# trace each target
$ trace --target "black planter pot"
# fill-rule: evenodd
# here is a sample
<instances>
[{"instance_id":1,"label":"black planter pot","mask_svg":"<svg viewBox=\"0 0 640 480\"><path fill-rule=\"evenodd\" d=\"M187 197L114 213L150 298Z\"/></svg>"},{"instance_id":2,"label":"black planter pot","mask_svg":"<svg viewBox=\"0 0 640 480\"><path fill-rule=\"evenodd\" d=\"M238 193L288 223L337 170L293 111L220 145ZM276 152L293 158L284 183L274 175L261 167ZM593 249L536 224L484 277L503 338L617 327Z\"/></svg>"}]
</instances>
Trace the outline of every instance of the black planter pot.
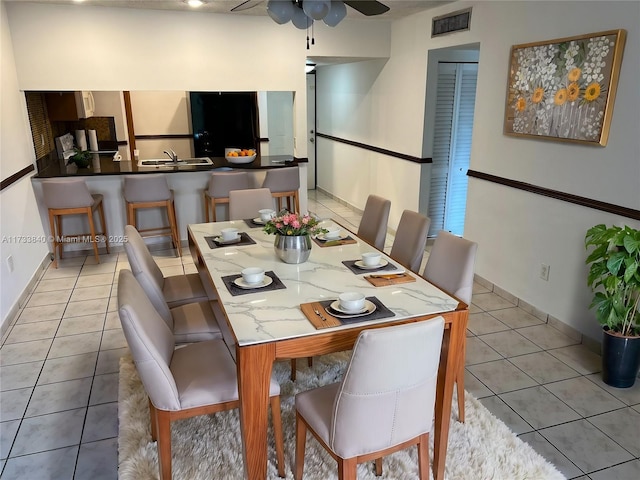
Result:
<instances>
[{"instance_id":1,"label":"black planter pot","mask_svg":"<svg viewBox=\"0 0 640 480\"><path fill-rule=\"evenodd\" d=\"M602 376L605 383L611 386L619 388L628 388L634 385L640 366L640 337L625 337L612 334L606 327L603 331L602 356Z\"/></svg>"}]
</instances>

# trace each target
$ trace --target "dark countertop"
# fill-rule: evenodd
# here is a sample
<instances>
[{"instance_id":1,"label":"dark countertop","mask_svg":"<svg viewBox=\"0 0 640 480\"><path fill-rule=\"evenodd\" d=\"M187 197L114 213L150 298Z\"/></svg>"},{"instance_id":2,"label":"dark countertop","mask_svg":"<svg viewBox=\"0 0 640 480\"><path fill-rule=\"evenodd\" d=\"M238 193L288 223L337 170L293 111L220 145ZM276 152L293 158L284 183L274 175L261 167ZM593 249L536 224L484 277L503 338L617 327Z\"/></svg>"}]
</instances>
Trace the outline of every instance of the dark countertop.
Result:
<instances>
[{"instance_id":1,"label":"dark countertop","mask_svg":"<svg viewBox=\"0 0 640 480\"><path fill-rule=\"evenodd\" d=\"M65 165L65 161L57 158L54 151L44 162L38 161L38 174L32 178L42 178L111 175L121 175L153 173L169 173L210 171L222 169L260 170L293 166L309 162L305 159L296 159L288 155L256 157L253 162L246 164L236 164L230 163L223 157L212 157L213 164L204 166L185 165L156 167L138 167L136 161L113 161L113 154L95 154L91 166L87 168L78 169L75 164Z\"/></svg>"}]
</instances>

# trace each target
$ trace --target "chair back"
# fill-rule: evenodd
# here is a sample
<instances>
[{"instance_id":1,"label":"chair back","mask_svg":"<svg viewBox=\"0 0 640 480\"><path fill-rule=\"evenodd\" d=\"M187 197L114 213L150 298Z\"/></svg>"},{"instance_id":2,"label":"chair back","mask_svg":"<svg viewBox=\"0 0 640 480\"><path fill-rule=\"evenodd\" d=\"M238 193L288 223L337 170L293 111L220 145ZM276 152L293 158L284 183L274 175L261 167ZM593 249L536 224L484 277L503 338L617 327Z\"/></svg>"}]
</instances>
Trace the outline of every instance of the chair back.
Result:
<instances>
[{"instance_id":1,"label":"chair back","mask_svg":"<svg viewBox=\"0 0 640 480\"><path fill-rule=\"evenodd\" d=\"M228 198L230 190L242 190L250 188L249 177L246 172L212 172L210 176L207 192L208 196L214 198Z\"/></svg>"},{"instance_id":2,"label":"chair back","mask_svg":"<svg viewBox=\"0 0 640 480\"><path fill-rule=\"evenodd\" d=\"M94 200L84 180L78 179L53 179L42 181L43 200L47 208L52 209L67 209L93 206Z\"/></svg>"},{"instance_id":3,"label":"chair back","mask_svg":"<svg viewBox=\"0 0 640 480\"><path fill-rule=\"evenodd\" d=\"M143 385L153 405L158 409L175 411L181 409L179 395L175 380L169 367L173 354L175 343L173 334L160 317L131 271L124 269L120 271L118 282L118 311L124 334Z\"/></svg>"},{"instance_id":4,"label":"chair back","mask_svg":"<svg viewBox=\"0 0 640 480\"><path fill-rule=\"evenodd\" d=\"M475 262L478 244L445 231L439 231L429 256L422 276L429 281L468 304L470 304L472 296Z\"/></svg>"},{"instance_id":5,"label":"chair back","mask_svg":"<svg viewBox=\"0 0 640 480\"><path fill-rule=\"evenodd\" d=\"M367 199L357 234L360 237L372 245L379 250L383 250L387 231L388 220L391 202L387 199L374 195L369 195Z\"/></svg>"},{"instance_id":6,"label":"chair back","mask_svg":"<svg viewBox=\"0 0 640 480\"><path fill-rule=\"evenodd\" d=\"M420 267L424 253L430 222L429 218L417 212L408 210L404 210L401 217L396 233L390 254L390 257L397 261L407 268L414 272L419 272Z\"/></svg>"},{"instance_id":7,"label":"chair back","mask_svg":"<svg viewBox=\"0 0 640 480\"><path fill-rule=\"evenodd\" d=\"M286 192L300 189L299 167L283 167L285 168L280 168L268 170L262 185L262 188L268 188L273 193Z\"/></svg>"},{"instance_id":8,"label":"chair back","mask_svg":"<svg viewBox=\"0 0 640 480\"><path fill-rule=\"evenodd\" d=\"M154 202L159 201L169 200L172 196L167 180L164 174L150 174L146 175L125 176L123 190L124 197L127 202L134 203Z\"/></svg>"},{"instance_id":9,"label":"chair back","mask_svg":"<svg viewBox=\"0 0 640 480\"><path fill-rule=\"evenodd\" d=\"M330 447L339 457L348 458L389 448L430 431L433 418L437 378L444 327L444 318L437 317L428 321L362 331L355 344L351 359L335 399L329 435Z\"/></svg>"},{"instance_id":10,"label":"chair back","mask_svg":"<svg viewBox=\"0 0 640 480\"><path fill-rule=\"evenodd\" d=\"M255 189L233 190L229 192L229 220L253 219L259 216L258 210L263 209L273 209L274 201L268 188L259 188Z\"/></svg>"},{"instance_id":11,"label":"chair back","mask_svg":"<svg viewBox=\"0 0 640 480\"><path fill-rule=\"evenodd\" d=\"M139 283L150 301L158 313L163 319L169 328L173 331L173 318L170 311L163 294L164 280L164 275L153 258L139 232L131 225L126 225L124 231L126 239L123 243L133 275Z\"/></svg>"}]
</instances>

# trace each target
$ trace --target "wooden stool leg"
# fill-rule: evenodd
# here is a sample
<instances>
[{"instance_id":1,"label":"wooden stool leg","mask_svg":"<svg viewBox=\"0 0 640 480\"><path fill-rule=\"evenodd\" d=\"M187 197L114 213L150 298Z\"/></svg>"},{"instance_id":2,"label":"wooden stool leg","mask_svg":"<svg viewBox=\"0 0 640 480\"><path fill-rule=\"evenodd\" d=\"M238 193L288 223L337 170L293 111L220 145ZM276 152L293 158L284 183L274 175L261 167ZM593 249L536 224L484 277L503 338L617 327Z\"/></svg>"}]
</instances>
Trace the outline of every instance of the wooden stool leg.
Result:
<instances>
[{"instance_id":1,"label":"wooden stool leg","mask_svg":"<svg viewBox=\"0 0 640 480\"><path fill-rule=\"evenodd\" d=\"M94 221L93 216L93 211L90 205L87 209L87 214L89 222L91 241L93 247L96 263L100 263L99 257L97 240Z\"/></svg>"},{"instance_id":2,"label":"wooden stool leg","mask_svg":"<svg viewBox=\"0 0 640 480\"><path fill-rule=\"evenodd\" d=\"M57 230L58 240L57 245L59 249L59 258L62 259L63 257L63 252L64 242L62 224L62 216L60 215L55 215Z\"/></svg>"},{"instance_id":3,"label":"wooden stool leg","mask_svg":"<svg viewBox=\"0 0 640 480\"><path fill-rule=\"evenodd\" d=\"M178 256L181 257L182 255L180 238L177 223L175 209L173 201L169 200L167 203L167 209L172 235L174 241L174 245L178 253Z\"/></svg>"},{"instance_id":4,"label":"wooden stool leg","mask_svg":"<svg viewBox=\"0 0 640 480\"><path fill-rule=\"evenodd\" d=\"M57 251L56 253L57 247L57 236L55 225L55 217L50 209L49 211L49 218L51 235L52 239L53 253L53 267L57 269Z\"/></svg>"},{"instance_id":5,"label":"wooden stool leg","mask_svg":"<svg viewBox=\"0 0 640 480\"><path fill-rule=\"evenodd\" d=\"M294 193L295 211L299 213L300 213L299 196L297 189Z\"/></svg>"},{"instance_id":6,"label":"wooden stool leg","mask_svg":"<svg viewBox=\"0 0 640 480\"><path fill-rule=\"evenodd\" d=\"M205 191L203 195L204 199L204 203L205 211L204 219L205 223L208 223L209 221L209 198Z\"/></svg>"},{"instance_id":7,"label":"wooden stool leg","mask_svg":"<svg viewBox=\"0 0 640 480\"><path fill-rule=\"evenodd\" d=\"M211 205L212 221L214 222L218 221L216 219L216 203L215 198L211 197L210 202L211 200Z\"/></svg>"},{"instance_id":8,"label":"wooden stool leg","mask_svg":"<svg viewBox=\"0 0 640 480\"><path fill-rule=\"evenodd\" d=\"M101 224L102 230L105 240L105 245L107 253L110 253L110 250L108 236L106 223L103 206L102 202L101 201L98 207Z\"/></svg>"}]
</instances>

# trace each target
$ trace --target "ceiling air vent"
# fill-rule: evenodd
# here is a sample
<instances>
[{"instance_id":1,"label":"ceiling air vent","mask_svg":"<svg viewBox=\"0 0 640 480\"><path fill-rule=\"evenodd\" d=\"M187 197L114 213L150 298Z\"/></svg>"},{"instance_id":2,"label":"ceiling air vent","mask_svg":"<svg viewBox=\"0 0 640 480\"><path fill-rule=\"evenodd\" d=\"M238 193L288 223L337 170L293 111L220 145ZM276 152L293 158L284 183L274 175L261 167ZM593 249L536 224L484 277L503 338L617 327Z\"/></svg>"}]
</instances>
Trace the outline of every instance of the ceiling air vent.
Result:
<instances>
[{"instance_id":1,"label":"ceiling air vent","mask_svg":"<svg viewBox=\"0 0 640 480\"><path fill-rule=\"evenodd\" d=\"M465 31L470 29L471 8L468 9L452 12L448 14L433 18L432 23L432 31L431 38L459 31Z\"/></svg>"}]
</instances>

